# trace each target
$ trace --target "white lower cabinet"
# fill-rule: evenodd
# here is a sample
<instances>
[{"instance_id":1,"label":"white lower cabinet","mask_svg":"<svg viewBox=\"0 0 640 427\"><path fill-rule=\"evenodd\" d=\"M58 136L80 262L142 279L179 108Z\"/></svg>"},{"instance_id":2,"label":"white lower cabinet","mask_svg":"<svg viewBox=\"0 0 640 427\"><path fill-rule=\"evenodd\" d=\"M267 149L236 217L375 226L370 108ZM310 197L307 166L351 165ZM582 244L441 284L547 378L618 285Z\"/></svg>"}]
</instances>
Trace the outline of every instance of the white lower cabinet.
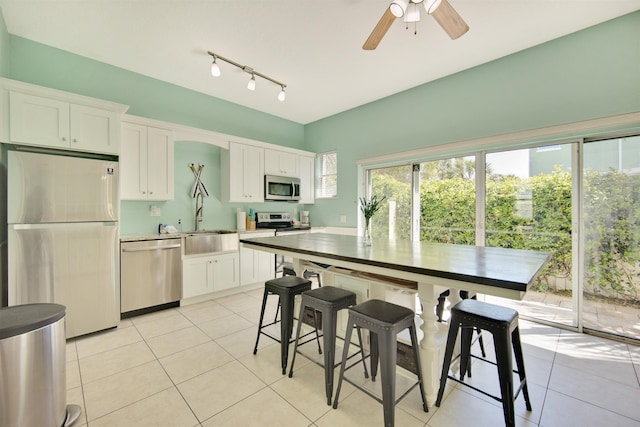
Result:
<instances>
[{"instance_id":1,"label":"white lower cabinet","mask_svg":"<svg viewBox=\"0 0 640 427\"><path fill-rule=\"evenodd\" d=\"M183 258L183 287L182 298L184 299L230 288L235 287L239 285L238 274L238 252L226 253L206 256Z\"/></svg>"},{"instance_id":2,"label":"white lower cabinet","mask_svg":"<svg viewBox=\"0 0 640 427\"><path fill-rule=\"evenodd\" d=\"M275 257L273 253L245 248L240 246L240 281L241 285L245 285L269 280L275 278ZM262 233L253 233L242 235L239 238L262 237L274 237L274 231Z\"/></svg>"}]
</instances>

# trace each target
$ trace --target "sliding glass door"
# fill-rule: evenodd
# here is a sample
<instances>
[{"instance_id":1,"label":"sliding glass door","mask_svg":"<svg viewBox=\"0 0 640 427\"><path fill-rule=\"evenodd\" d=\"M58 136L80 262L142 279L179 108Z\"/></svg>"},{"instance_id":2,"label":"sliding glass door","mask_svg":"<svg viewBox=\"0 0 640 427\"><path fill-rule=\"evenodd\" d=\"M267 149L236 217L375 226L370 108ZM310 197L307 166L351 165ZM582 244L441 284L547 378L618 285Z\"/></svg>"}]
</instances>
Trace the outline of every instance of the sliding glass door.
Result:
<instances>
[{"instance_id":1,"label":"sliding glass door","mask_svg":"<svg viewBox=\"0 0 640 427\"><path fill-rule=\"evenodd\" d=\"M583 255L584 261L583 284L583 327L629 337L640 339L640 136L625 138L619 138L585 143L583 184L584 192L584 232Z\"/></svg>"},{"instance_id":2,"label":"sliding glass door","mask_svg":"<svg viewBox=\"0 0 640 427\"><path fill-rule=\"evenodd\" d=\"M522 301L517 301L487 297L504 305L514 306L522 315L577 327L577 320L573 310L572 191L572 144L565 144L486 154L485 184L486 188L485 206L486 246L547 251L553 255L550 262Z\"/></svg>"}]
</instances>

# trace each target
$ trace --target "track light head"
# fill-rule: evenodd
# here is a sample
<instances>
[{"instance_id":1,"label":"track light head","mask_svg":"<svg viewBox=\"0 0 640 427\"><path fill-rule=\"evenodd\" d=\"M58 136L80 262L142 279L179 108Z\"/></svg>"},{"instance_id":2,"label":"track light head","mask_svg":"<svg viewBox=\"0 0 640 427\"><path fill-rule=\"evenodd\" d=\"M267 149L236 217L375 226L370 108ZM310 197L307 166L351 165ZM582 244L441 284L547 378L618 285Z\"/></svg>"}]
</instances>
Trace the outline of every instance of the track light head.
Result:
<instances>
[{"instance_id":1,"label":"track light head","mask_svg":"<svg viewBox=\"0 0 640 427\"><path fill-rule=\"evenodd\" d=\"M278 100L282 102L285 101L286 95L285 90L285 86L283 85L281 86L281 90L279 93L277 97Z\"/></svg>"},{"instance_id":2,"label":"track light head","mask_svg":"<svg viewBox=\"0 0 640 427\"><path fill-rule=\"evenodd\" d=\"M255 76L256 75L252 74L251 78L248 83L247 85L247 89L252 90L250 91L255 91L256 82L255 80Z\"/></svg>"},{"instance_id":3,"label":"track light head","mask_svg":"<svg viewBox=\"0 0 640 427\"><path fill-rule=\"evenodd\" d=\"M213 61L211 67L211 75L215 77L219 77L221 75L221 71L219 66L217 63L217 56L213 55Z\"/></svg>"}]
</instances>

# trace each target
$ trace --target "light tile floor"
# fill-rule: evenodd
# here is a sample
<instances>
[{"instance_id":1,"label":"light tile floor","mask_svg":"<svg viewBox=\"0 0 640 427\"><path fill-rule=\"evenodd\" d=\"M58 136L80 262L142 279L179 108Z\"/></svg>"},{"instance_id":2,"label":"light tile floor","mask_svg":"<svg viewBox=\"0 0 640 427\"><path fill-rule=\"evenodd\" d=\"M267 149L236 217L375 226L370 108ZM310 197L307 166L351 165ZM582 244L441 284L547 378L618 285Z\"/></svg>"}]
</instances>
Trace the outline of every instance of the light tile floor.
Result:
<instances>
[{"instance_id":1,"label":"light tile floor","mask_svg":"<svg viewBox=\"0 0 640 427\"><path fill-rule=\"evenodd\" d=\"M298 357L293 378L281 375L279 363L279 344L262 336L257 356L252 354L262 297L262 288L237 295L123 320L116 329L67 341L67 368L68 402L82 405L83 412L76 426L186 426L382 426L382 405L346 383L343 388L338 409L334 410L325 402L323 370L308 359L319 357L313 343L302 347L310 358ZM517 426L640 426L640 347L567 331L522 320L520 326L533 410L527 413L521 396L516 402ZM503 425L501 404L469 389L451 385L440 408L430 407L428 413L422 413L418 390L413 391L396 408L396 425L442 427ZM474 362L472 382L484 389L497 393L497 375L492 365ZM375 391L379 383L364 382L361 371L353 369L348 376ZM273 296L267 312L273 317L276 300ZM399 375L399 391L406 381ZM486 343L491 347L491 336L485 336Z\"/></svg>"}]
</instances>

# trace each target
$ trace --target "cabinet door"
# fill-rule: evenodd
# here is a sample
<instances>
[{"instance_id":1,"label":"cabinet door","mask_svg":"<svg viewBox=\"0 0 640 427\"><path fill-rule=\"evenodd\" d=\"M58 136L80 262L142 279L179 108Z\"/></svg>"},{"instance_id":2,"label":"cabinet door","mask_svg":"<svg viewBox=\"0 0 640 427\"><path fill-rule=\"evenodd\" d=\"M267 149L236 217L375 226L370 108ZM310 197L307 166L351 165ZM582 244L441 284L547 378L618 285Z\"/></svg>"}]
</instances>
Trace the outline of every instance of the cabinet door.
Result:
<instances>
[{"instance_id":1,"label":"cabinet door","mask_svg":"<svg viewBox=\"0 0 640 427\"><path fill-rule=\"evenodd\" d=\"M212 273L213 265L213 257L198 257L194 258L187 258L183 259L183 284L182 297L183 299L208 293L213 292L213 277Z\"/></svg>"},{"instance_id":2,"label":"cabinet door","mask_svg":"<svg viewBox=\"0 0 640 427\"><path fill-rule=\"evenodd\" d=\"M147 200L147 127L128 123L122 123L121 130L121 152L119 160L120 166L120 197L124 200Z\"/></svg>"},{"instance_id":3,"label":"cabinet door","mask_svg":"<svg viewBox=\"0 0 640 427\"><path fill-rule=\"evenodd\" d=\"M69 148L70 144L69 139L69 103L15 92L10 92L10 138L12 142L26 144L62 148Z\"/></svg>"},{"instance_id":4,"label":"cabinet door","mask_svg":"<svg viewBox=\"0 0 640 427\"><path fill-rule=\"evenodd\" d=\"M275 150L265 149L265 164L264 166L265 174L284 176L291 176L298 177L298 156L295 154L283 152Z\"/></svg>"},{"instance_id":5,"label":"cabinet door","mask_svg":"<svg viewBox=\"0 0 640 427\"><path fill-rule=\"evenodd\" d=\"M275 255L272 253L256 250L255 258L256 270L256 278L255 282L262 282L276 278L275 277Z\"/></svg>"},{"instance_id":6,"label":"cabinet door","mask_svg":"<svg viewBox=\"0 0 640 427\"><path fill-rule=\"evenodd\" d=\"M70 147L76 149L89 152L119 154L119 124L117 114L112 112L90 107L70 104Z\"/></svg>"},{"instance_id":7,"label":"cabinet door","mask_svg":"<svg viewBox=\"0 0 640 427\"><path fill-rule=\"evenodd\" d=\"M299 168L300 188L301 196L300 203L305 204L314 204L315 170L315 160L313 157L299 156Z\"/></svg>"},{"instance_id":8,"label":"cabinet door","mask_svg":"<svg viewBox=\"0 0 640 427\"><path fill-rule=\"evenodd\" d=\"M172 132L168 130L149 127L147 129L147 172L148 200L174 200L174 144Z\"/></svg>"},{"instance_id":9,"label":"cabinet door","mask_svg":"<svg viewBox=\"0 0 640 427\"><path fill-rule=\"evenodd\" d=\"M215 255L213 258L213 290L217 291L239 286L239 284L238 275L239 277L238 258L239 260L238 253L233 253Z\"/></svg>"},{"instance_id":10,"label":"cabinet door","mask_svg":"<svg viewBox=\"0 0 640 427\"><path fill-rule=\"evenodd\" d=\"M260 148L231 142L229 148L228 159L229 189L229 202L249 202L258 203L264 201L264 168L263 163L264 149Z\"/></svg>"}]
</instances>

